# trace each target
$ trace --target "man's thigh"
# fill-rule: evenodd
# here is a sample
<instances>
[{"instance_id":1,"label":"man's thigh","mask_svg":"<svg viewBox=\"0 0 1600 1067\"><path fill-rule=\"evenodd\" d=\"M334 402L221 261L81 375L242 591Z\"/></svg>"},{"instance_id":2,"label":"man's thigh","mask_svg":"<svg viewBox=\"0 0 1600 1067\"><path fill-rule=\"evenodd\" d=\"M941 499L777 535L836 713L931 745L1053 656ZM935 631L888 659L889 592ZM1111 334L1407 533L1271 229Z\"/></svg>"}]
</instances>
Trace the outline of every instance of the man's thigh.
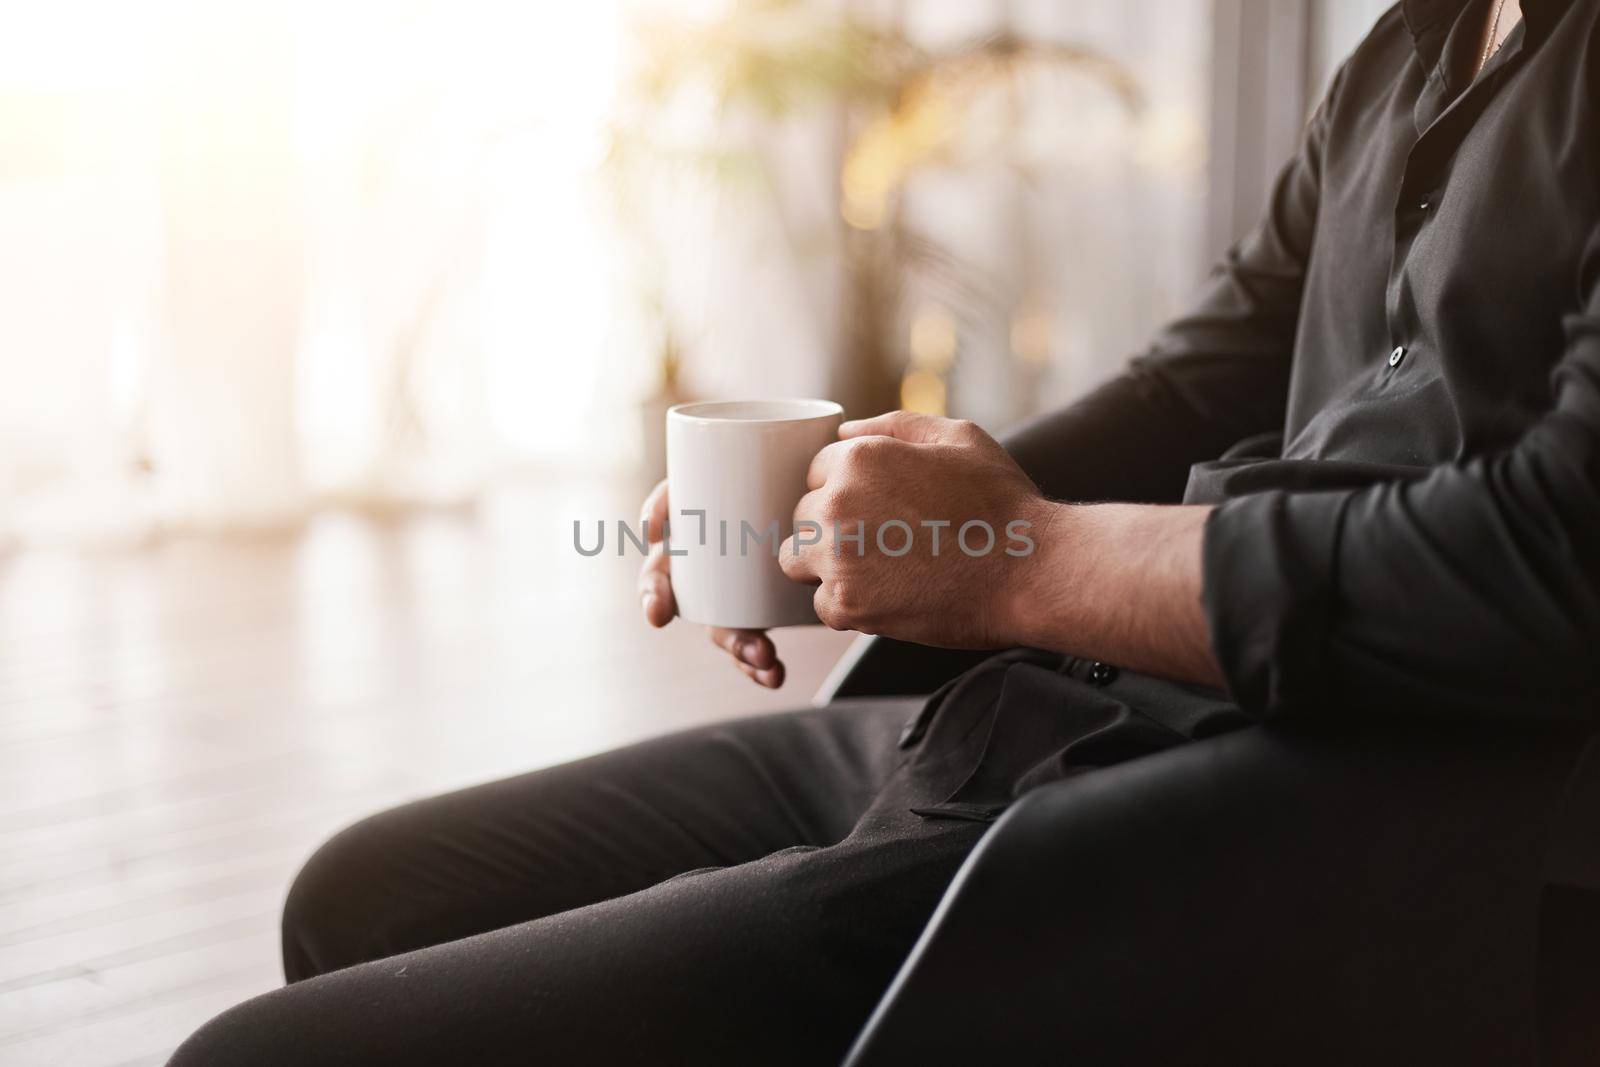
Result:
<instances>
[{"instance_id":1,"label":"man's thigh","mask_svg":"<svg viewBox=\"0 0 1600 1067\"><path fill-rule=\"evenodd\" d=\"M827 845L843 839L898 763L894 737L911 709L904 703L873 703L751 718L669 735L582 760L410 804L364 820L328 841L308 862L291 891L284 915L285 968L291 980L507 926L630 893L694 868L737 865L795 845Z\"/></svg>"},{"instance_id":2,"label":"man's thigh","mask_svg":"<svg viewBox=\"0 0 1600 1067\"><path fill-rule=\"evenodd\" d=\"M904 958L956 870L986 827L979 823L921 819L900 808L831 846L794 846L749 862L687 873L635 893L522 924L323 975L247 1002L208 1024L181 1049L172 1064L277 1065L511 1063L837 1063Z\"/></svg>"}]
</instances>

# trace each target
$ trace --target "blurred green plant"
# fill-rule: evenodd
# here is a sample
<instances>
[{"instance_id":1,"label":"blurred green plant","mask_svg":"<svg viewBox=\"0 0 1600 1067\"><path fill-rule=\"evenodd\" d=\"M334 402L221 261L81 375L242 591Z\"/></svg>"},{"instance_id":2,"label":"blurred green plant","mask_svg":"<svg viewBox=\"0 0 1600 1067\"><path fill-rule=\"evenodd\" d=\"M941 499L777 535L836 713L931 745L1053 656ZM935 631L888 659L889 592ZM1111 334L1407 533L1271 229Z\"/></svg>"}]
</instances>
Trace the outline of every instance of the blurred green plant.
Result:
<instances>
[{"instance_id":1,"label":"blurred green plant","mask_svg":"<svg viewBox=\"0 0 1600 1067\"><path fill-rule=\"evenodd\" d=\"M1131 117L1144 108L1140 87L1128 69L1091 48L997 32L931 50L918 44L897 24L878 24L805 0L740 0L719 16L705 21L656 20L640 26L642 62L613 126L607 159L623 225L650 246L648 212L640 208L642 184L676 171L722 186L764 189L796 256L822 246L841 250L852 307L839 397L853 413L900 406L900 305L911 282L966 315L989 302L981 279L944 246L909 225L901 212L902 192L915 175L930 168L1001 164L1028 174L1014 120L988 141L973 136L975 127L996 110L1014 118L1061 76L1089 80L1106 91L1100 96ZM758 150L736 146L723 134L730 119L744 117L775 124L820 112L838 116L844 135L838 159L837 245L801 232L789 215L770 164ZM662 322L661 381L673 392L681 349L665 319L665 252L656 246L644 252L643 298ZM686 135L679 133L685 112L710 116Z\"/></svg>"}]
</instances>

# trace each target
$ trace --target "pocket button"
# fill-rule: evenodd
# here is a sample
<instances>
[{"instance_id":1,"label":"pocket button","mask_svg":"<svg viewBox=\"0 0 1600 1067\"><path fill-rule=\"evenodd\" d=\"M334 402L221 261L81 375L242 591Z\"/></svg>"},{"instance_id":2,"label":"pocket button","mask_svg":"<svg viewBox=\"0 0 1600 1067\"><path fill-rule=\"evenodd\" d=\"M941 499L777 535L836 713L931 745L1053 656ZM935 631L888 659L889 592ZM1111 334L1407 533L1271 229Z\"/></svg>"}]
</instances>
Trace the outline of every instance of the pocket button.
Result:
<instances>
[{"instance_id":1,"label":"pocket button","mask_svg":"<svg viewBox=\"0 0 1600 1067\"><path fill-rule=\"evenodd\" d=\"M1118 672L1117 668L1101 661L1096 661L1091 665L1088 675L1088 682L1097 687L1103 687L1108 685L1116 679Z\"/></svg>"}]
</instances>

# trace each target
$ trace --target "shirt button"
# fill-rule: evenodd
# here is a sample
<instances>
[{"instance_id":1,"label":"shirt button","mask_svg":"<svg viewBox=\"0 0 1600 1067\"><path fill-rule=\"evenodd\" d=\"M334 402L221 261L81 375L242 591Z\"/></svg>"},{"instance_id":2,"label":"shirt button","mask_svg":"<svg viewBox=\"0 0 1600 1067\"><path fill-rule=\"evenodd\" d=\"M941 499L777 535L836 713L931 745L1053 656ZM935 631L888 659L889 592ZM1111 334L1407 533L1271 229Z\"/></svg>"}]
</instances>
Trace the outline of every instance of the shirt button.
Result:
<instances>
[{"instance_id":1,"label":"shirt button","mask_svg":"<svg viewBox=\"0 0 1600 1067\"><path fill-rule=\"evenodd\" d=\"M1426 212L1432 206L1432 202L1429 196L1425 194L1420 199L1417 206L1419 211Z\"/></svg>"},{"instance_id":2,"label":"shirt button","mask_svg":"<svg viewBox=\"0 0 1600 1067\"><path fill-rule=\"evenodd\" d=\"M1402 346L1397 346L1390 354L1388 358L1388 364L1390 368L1397 368L1406 356L1406 349Z\"/></svg>"},{"instance_id":3,"label":"shirt button","mask_svg":"<svg viewBox=\"0 0 1600 1067\"><path fill-rule=\"evenodd\" d=\"M1098 687L1103 687L1114 681L1117 675L1117 668L1109 664L1096 660L1091 666L1088 675L1088 682Z\"/></svg>"}]
</instances>

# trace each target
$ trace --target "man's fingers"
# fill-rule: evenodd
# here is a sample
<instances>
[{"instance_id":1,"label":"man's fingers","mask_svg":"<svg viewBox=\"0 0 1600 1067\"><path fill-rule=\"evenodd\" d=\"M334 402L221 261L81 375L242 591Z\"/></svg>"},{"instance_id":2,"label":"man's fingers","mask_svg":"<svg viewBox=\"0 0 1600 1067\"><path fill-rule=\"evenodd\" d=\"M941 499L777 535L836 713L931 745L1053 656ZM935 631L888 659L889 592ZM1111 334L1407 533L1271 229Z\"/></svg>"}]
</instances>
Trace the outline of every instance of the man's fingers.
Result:
<instances>
[{"instance_id":1,"label":"man's fingers","mask_svg":"<svg viewBox=\"0 0 1600 1067\"><path fill-rule=\"evenodd\" d=\"M974 446L988 440L988 435L972 421L901 411L895 411L869 419L841 423L839 441L831 443L819 450L807 468L807 488L814 491L822 487L852 458L860 460L895 458L904 444L925 445ZM871 453L856 451L870 449Z\"/></svg>"},{"instance_id":2,"label":"man's fingers","mask_svg":"<svg viewBox=\"0 0 1600 1067\"><path fill-rule=\"evenodd\" d=\"M648 541L652 544L663 540L668 513L668 482L664 478L651 491L641 507L641 523L645 528Z\"/></svg>"},{"instance_id":3,"label":"man's fingers","mask_svg":"<svg viewBox=\"0 0 1600 1067\"><path fill-rule=\"evenodd\" d=\"M767 670L778 664L775 645L765 632L757 630L711 627L707 632L715 645L731 655L739 662L755 670Z\"/></svg>"},{"instance_id":4,"label":"man's fingers","mask_svg":"<svg viewBox=\"0 0 1600 1067\"><path fill-rule=\"evenodd\" d=\"M776 690L782 686L786 675L785 667L780 661L770 668L759 670L751 667L741 662L736 662L736 666L750 679L763 687Z\"/></svg>"},{"instance_id":5,"label":"man's fingers","mask_svg":"<svg viewBox=\"0 0 1600 1067\"><path fill-rule=\"evenodd\" d=\"M780 566L786 576L793 581L805 583L814 583L820 580L818 552L822 549L820 543L805 545L798 543L798 533L785 540L780 549L779 560Z\"/></svg>"},{"instance_id":6,"label":"man's fingers","mask_svg":"<svg viewBox=\"0 0 1600 1067\"><path fill-rule=\"evenodd\" d=\"M651 548L640 570L638 586L642 609L648 624L657 628L665 626L677 615L677 609L670 581L670 559L664 552L663 538L668 506L668 483L664 478L649 493L641 508L641 521Z\"/></svg>"},{"instance_id":7,"label":"man's fingers","mask_svg":"<svg viewBox=\"0 0 1600 1067\"><path fill-rule=\"evenodd\" d=\"M822 579L828 556L824 543L825 526L822 520L825 495L816 489L804 495L797 504L793 515L794 533L780 545L779 563L786 576L796 582L816 582Z\"/></svg>"},{"instance_id":8,"label":"man's fingers","mask_svg":"<svg viewBox=\"0 0 1600 1067\"><path fill-rule=\"evenodd\" d=\"M754 682L768 688L777 689L783 684L786 674L785 665L777 658L775 646L764 631L720 628L709 628L708 633L713 643L734 657L736 666Z\"/></svg>"},{"instance_id":9,"label":"man's fingers","mask_svg":"<svg viewBox=\"0 0 1600 1067\"><path fill-rule=\"evenodd\" d=\"M852 453L864 448L897 449L902 446L895 443L895 439L880 435L858 436L827 445L814 456L807 472L807 488L813 491L819 489L834 476Z\"/></svg>"},{"instance_id":10,"label":"man's fingers","mask_svg":"<svg viewBox=\"0 0 1600 1067\"><path fill-rule=\"evenodd\" d=\"M665 555L664 544L656 543L651 546L649 554L641 567L638 582L638 589L645 618L650 625L658 628L667 625L678 613L670 581L669 558Z\"/></svg>"},{"instance_id":11,"label":"man's fingers","mask_svg":"<svg viewBox=\"0 0 1600 1067\"><path fill-rule=\"evenodd\" d=\"M823 486L845 450L850 447L847 441L839 441L823 447L813 458L808 468L806 480L807 489L815 491Z\"/></svg>"},{"instance_id":12,"label":"man's fingers","mask_svg":"<svg viewBox=\"0 0 1600 1067\"><path fill-rule=\"evenodd\" d=\"M867 436L886 436L913 443L938 443L948 441L959 437L965 424L959 421L932 415L905 411L893 411L869 419L848 421L841 424L839 432L841 439L847 440Z\"/></svg>"}]
</instances>

